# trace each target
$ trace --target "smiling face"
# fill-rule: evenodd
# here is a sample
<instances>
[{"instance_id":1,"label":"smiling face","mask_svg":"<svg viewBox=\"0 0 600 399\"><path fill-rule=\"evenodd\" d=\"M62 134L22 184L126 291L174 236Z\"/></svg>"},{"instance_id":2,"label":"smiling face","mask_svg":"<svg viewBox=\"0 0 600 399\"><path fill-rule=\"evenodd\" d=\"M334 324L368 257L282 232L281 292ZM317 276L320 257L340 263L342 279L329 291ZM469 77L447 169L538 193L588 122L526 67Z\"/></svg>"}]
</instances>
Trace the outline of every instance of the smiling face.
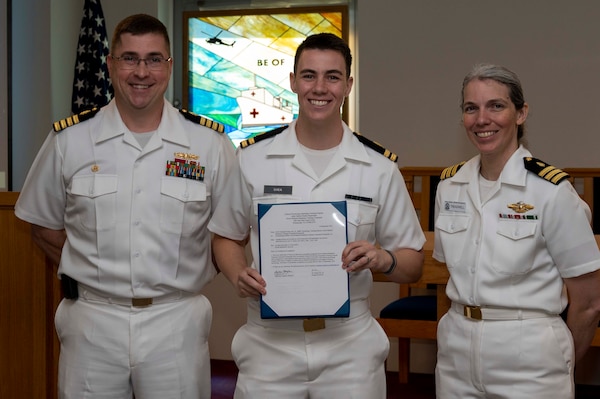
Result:
<instances>
[{"instance_id":1,"label":"smiling face","mask_svg":"<svg viewBox=\"0 0 600 399\"><path fill-rule=\"evenodd\" d=\"M121 113L151 112L161 114L164 98L172 71L172 61L165 62L163 67L158 70L149 70L143 60L133 69L125 69L119 60L109 57L107 61L117 104ZM153 56L161 56L166 60L169 56L168 44L162 35L154 33L135 35L125 33L121 35L119 46L113 49L111 55L115 57L120 57L127 55L146 59Z\"/></svg>"},{"instance_id":2,"label":"smiling face","mask_svg":"<svg viewBox=\"0 0 600 399\"><path fill-rule=\"evenodd\" d=\"M509 90L507 86L492 79L475 79L466 84L463 92L462 119L469 140L474 144L482 156L491 157L507 160L518 147L517 128L525 122L529 106L525 103L521 110L517 110L509 95Z\"/></svg>"},{"instance_id":3,"label":"smiling face","mask_svg":"<svg viewBox=\"0 0 600 399\"><path fill-rule=\"evenodd\" d=\"M345 59L341 53L335 50L305 49L301 53L296 66L296 73L290 73L290 84L293 92L297 94L299 105L299 120L308 120L312 123L325 122L335 122L339 123L341 108L345 98L349 95L353 82L353 78L347 76Z\"/></svg>"}]
</instances>

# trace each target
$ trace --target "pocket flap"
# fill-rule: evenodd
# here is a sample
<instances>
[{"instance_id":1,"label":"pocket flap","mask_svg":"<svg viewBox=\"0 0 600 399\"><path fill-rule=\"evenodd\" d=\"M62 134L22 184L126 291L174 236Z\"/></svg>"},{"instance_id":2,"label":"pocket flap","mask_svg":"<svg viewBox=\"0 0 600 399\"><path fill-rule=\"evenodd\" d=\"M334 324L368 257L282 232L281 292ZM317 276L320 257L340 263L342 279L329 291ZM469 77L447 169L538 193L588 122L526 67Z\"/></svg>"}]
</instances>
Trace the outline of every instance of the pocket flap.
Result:
<instances>
[{"instance_id":1,"label":"pocket flap","mask_svg":"<svg viewBox=\"0 0 600 399\"><path fill-rule=\"evenodd\" d=\"M203 182L177 177L166 176L162 178L161 187L161 194L174 198L183 202L205 201L207 194L206 186Z\"/></svg>"},{"instance_id":2,"label":"pocket flap","mask_svg":"<svg viewBox=\"0 0 600 399\"><path fill-rule=\"evenodd\" d=\"M347 221L351 224L357 226L359 225L374 224L377 216L378 206L369 203L356 201L347 201Z\"/></svg>"},{"instance_id":3,"label":"pocket flap","mask_svg":"<svg viewBox=\"0 0 600 399\"><path fill-rule=\"evenodd\" d=\"M258 216L258 204L274 204L291 203L295 203L300 202L300 198L295 196L287 195L266 195L268 196L254 197L253 200L253 207L255 216Z\"/></svg>"},{"instance_id":4,"label":"pocket flap","mask_svg":"<svg viewBox=\"0 0 600 399\"><path fill-rule=\"evenodd\" d=\"M74 176L71 183L71 194L93 198L116 192L118 185L118 177L115 175L108 175L94 174L96 175Z\"/></svg>"},{"instance_id":5,"label":"pocket flap","mask_svg":"<svg viewBox=\"0 0 600 399\"><path fill-rule=\"evenodd\" d=\"M509 220L505 221L501 220L498 224L497 233L498 234L510 239L515 240L519 240L528 237L532 236L535 234L537 223L528 221L515 221Z\"/></svg>"},{"instance_id":6,"label":"pocket flap","mask_svg":"<svg viewBox=\"0 0 600 399\"><path fill-rule=\"evenodd\" d=\"M439 214L435 224L435 227L445 232L450 234L466 230L468 228L470 221L470 215L459 215L455 214L449 215L443 214Z\"/></svg>"}]
</instances>

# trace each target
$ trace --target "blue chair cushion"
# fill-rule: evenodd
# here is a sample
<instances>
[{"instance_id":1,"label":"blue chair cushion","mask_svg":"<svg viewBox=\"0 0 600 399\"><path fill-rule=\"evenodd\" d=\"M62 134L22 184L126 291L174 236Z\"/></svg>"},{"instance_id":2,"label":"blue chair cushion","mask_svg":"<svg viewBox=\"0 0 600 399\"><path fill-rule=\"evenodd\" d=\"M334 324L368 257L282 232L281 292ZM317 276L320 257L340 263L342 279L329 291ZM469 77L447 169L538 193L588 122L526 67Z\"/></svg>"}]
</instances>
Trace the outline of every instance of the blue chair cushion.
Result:
<instances>
[{"instance_id":1,"label":"blue chair cushion","mask_svg":"<svg viewBox=\"0 0 600 399\"><path fill-rule=\"evenodd\" d=\"M415 295L401 298L389 304L380 311L380 318L415 320L424 320L437 321L437 299L435 295Z\"/></svg>"}]
</instances>

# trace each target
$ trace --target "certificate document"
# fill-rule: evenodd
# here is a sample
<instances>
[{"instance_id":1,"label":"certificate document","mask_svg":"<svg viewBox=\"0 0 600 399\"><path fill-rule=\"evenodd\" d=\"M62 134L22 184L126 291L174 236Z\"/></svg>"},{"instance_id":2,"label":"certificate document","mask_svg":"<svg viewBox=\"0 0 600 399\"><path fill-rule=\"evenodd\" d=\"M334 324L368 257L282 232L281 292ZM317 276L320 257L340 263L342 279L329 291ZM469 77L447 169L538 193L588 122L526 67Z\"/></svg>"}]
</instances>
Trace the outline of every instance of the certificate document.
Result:
<instances>
[{"instance_id":1,"label":"certificate document","mask_svg":"<svg viewBox=\"0 0 600 399\"><path fill-rule=\"evenodd\" d=\"M296 317L348 317L350 308L348 274L341 266L341 254L347 243L346 201L332 202L270 204L258 204L260 271L267 284L267 294L260 297L261 318Z\"/></svg>"}]
</instances>

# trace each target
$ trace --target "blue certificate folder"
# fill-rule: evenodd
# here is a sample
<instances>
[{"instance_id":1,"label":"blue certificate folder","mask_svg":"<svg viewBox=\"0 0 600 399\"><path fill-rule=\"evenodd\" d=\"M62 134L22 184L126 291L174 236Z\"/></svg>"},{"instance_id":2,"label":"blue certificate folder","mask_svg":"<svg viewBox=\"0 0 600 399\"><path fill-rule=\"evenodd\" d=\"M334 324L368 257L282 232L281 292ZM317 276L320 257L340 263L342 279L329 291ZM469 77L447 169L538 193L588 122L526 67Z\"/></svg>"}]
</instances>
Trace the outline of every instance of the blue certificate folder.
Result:
<instances>
[{"instance_id":1,"label":"blue certificate folder","mask_svg":"<svg viewBox=\"0 0 600 399\"><path fill-rule=\"evenodd\" d=\"M349 274L341 268L341 252L347 241L347 208L346 201L335 202L315 202L258 204L259 260L259 270L267 282L267 295L260 298L260 310L262 319L285 318L330 317L349 317L350 311ZM278 266L270 268L275 258ZM302 264L305 259L310 259L310 264ZM269 269L262 267L268 263ZM295 248L288 252L289 247Z\"/></svg>"}]
</instances>

